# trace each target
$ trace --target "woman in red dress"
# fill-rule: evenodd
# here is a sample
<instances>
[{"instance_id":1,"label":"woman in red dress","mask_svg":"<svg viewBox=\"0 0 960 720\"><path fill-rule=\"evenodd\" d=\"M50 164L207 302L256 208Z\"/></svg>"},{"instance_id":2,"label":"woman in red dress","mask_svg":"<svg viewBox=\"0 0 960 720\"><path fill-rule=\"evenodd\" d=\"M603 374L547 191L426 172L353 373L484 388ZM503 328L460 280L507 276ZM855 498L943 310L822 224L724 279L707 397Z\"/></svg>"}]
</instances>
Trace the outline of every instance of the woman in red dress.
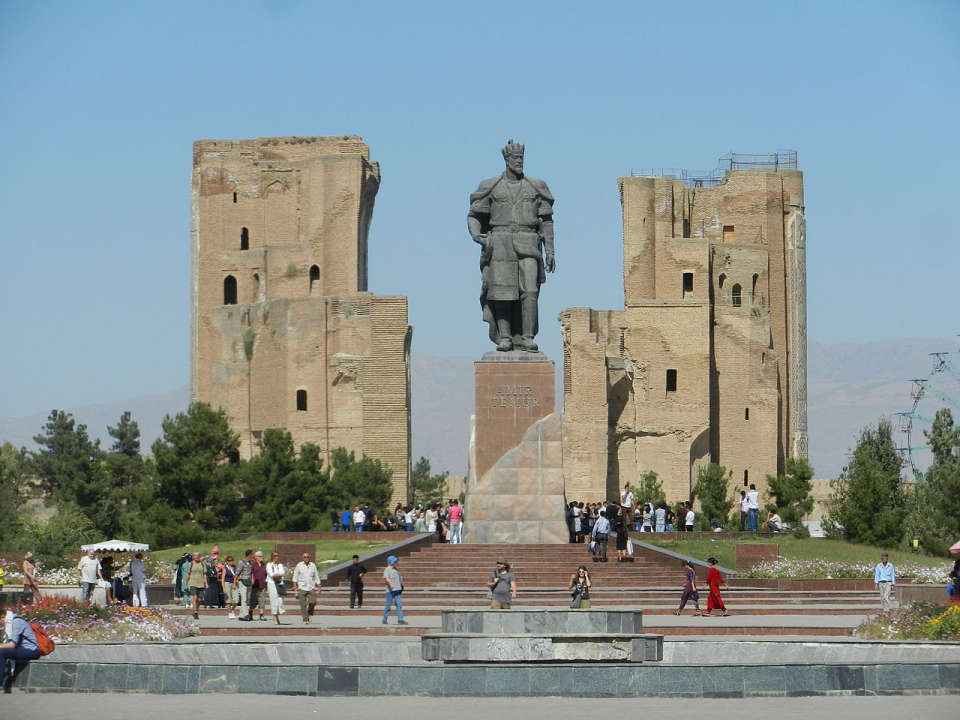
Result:
<instances>
[{"instance_id":1,"label":"woman in red dress","mask_svg":"<svg viewBox=\"0 0 960 720\"><path fill-rule=\"evenodd\" d=\"M720 595L720 583L729 591L729 586L716 568L717 563L717 559L712 557L708 559L709 567L706 579L708 587L708 595L706 613L702 616L710 617L714 608L715 607L723 611L723 616L729 616L722 599Z\"/></svg>"}]
</instances>

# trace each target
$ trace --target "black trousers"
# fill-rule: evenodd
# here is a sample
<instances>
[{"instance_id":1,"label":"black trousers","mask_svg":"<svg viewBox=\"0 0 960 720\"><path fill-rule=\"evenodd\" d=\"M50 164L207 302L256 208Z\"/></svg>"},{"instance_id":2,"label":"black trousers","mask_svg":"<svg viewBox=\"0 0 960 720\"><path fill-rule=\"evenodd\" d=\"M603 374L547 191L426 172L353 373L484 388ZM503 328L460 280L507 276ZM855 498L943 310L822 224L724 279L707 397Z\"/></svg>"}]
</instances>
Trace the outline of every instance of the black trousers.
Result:
<instances>
[{"instance_id":1,"label":"black trousers","mask_svg":"<svg viewBox=\"0 0 960 720\"><path fill-rule=\"evenodd\" d=\"M358 607L362 607L363 599L363 592L364 586L361 584L355 584L351 583L350 588L350 606L352 609L355 605Z\"/></svg>"}]
</instances>

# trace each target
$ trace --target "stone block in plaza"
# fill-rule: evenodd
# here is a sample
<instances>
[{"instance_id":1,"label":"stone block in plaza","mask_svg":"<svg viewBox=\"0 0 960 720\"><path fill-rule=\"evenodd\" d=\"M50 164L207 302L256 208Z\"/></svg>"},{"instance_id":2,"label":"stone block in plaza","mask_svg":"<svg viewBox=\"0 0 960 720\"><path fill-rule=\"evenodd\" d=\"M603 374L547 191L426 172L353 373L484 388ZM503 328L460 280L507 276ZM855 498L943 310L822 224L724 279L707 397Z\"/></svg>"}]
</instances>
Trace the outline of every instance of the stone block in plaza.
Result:
<instances>
[{"instance_id":1,"label":"stone block in plaza","mask_svg":"<svg viewBox=\"0 0 960 720\"><path fill-rule=\"evenodd\" d=\"M642 633L642 610L573 610L562 608L531 610L520 609L503 611L478 609L441 611L441 632L430 631L421 638L422 657L424 661L493 663L498 662L614 662L635 663L660 661L663 657L663 636Z\"/></svg>"},{"instance_id":2,"label":"stone block in plaza","mask_svg":"<svg viewBox=\"0 0 960 720\"><path fill-rule=\"evenodd\" d=\"M483 476L469 480L466 495L467 520L463 529L463 542L468 543L529 544L556 544L568 542L568 532L565 519L564 479L561 448L562 414L554 413L534 422L525 432L516 446L507 451ZM480 433L478 429L478 449Z\"/></svg>"},{"instance_id":3,"label":"stone block in plaza","mask_svg":"<svg viewBox=\"0 0 960 720\"><path fill-rule=\"evenodd\" d=\"M448 633L493 634L584 633L638 634L643 632L643 611L639 609L605 609L575 610L567 608L558 608L494 610L478 609L441 610L441 632Z\"/></svg>"},{"instance_id":4,"label":"stone block in plaza","mask_svg":"<svg viewBox=\"0 0 960 720\"><path fill-rule=\"evenodd\" d=\"M493 636L455 635L436 634L422 636L423 659L428 661L493 663L538 662L611 662L631 663L656 662L662 658L663 637L655 635L572 635L552 634L548 636L510 635Z\"/></svg>"}]
</instances>

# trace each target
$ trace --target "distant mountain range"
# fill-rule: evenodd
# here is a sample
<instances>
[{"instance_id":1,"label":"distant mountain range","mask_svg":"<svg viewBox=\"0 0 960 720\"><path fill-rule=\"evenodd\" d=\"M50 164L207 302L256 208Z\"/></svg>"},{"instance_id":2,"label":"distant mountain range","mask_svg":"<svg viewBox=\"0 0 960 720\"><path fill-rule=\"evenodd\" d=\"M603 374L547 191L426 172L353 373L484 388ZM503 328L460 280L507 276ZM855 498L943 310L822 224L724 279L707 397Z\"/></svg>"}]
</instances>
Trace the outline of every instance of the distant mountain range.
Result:
<instances>
[{"instance_id":1,"label":"distant mountain range","mask_svg":"<svg viewBox=\"0 0 960 720\"><path fill-rule=\"evenodd\" d=\"M911 379L927 377L934 365L929 353L947 351L957 353L957 341L915 338L860 344L830 345L812 342L809 347L808 400L811 462L818 478L833 478L841 471L861 429L884 415L907 411L911 406ZM423 456L429 459L435 472L446 470L456 476L466 474L469 417L473 409L473 357L440 357L423 354L412 356L412 428L414 461ZM187 386L163 395L147 396L100 405L66 409L108 448L111 443L106 426L116 424L123 411L129 410L140 426L144 451L160 434L163 417L185 410L190 400ZM16 446L36 447L31 438L40 433L47 414L16 418L0 418L0 441L10 441ZM952 398L960 402L960 386ZM558 385L558 401L563 397ZM563 374L558 366L558 381Z\"/></svg>"}]
</instances>

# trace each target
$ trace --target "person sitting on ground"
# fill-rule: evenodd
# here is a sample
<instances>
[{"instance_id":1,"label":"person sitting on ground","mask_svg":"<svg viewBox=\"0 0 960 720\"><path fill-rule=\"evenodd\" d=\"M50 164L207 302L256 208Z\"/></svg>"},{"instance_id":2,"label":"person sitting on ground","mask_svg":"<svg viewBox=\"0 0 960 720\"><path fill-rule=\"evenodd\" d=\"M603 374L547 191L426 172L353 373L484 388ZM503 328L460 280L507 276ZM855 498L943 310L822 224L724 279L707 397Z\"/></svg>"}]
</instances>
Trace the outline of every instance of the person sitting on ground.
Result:
<instances>
[{"instance_id":1,"label":"person sitting on ground","mask_svg":"<svg viewBox=\"0 0 960 720\"><path fill-rule=\"evenodd\" d=\"M768 528L772 532L777 533L782 532L783 526L783 522L781 518L774 510L770 510L766 520L761 527L761 532L764 528Z\"/></svg>"}]
</instances>

